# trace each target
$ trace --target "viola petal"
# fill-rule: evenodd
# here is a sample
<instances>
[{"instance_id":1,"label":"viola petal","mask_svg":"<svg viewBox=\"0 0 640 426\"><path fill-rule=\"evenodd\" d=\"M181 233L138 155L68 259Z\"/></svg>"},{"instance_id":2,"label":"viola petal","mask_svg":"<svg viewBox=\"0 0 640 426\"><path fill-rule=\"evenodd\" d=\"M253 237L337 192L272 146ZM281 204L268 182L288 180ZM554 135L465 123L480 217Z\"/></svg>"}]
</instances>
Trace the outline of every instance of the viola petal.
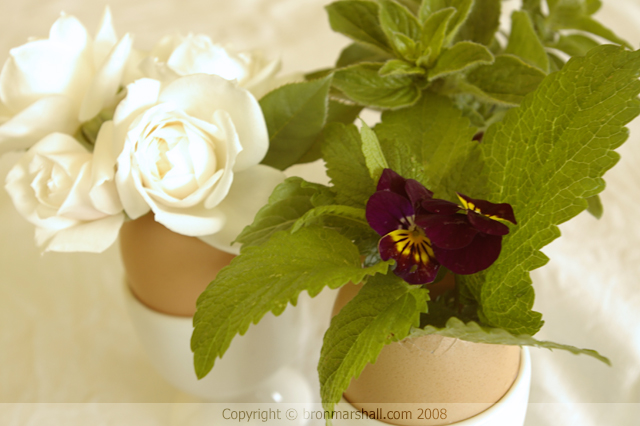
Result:
<instances>
[{"instance_id":1,"label":"viola petal","mask_svg":"<svg viewBox=\"0 0 640 426\"><path fill-rule=\"evenodd\" d=\"M455 214L460 210L460 206L454 203L445 200L437 199L426 199L428 200L423 200L421 205L423 209L431 213L447 215L451 215Z\"/></svg>"},{"instance_id":2,"label":"viola petal","mask_svg":"<svg viewBox=\"0 0 640 426\"><path fill-rule=\"evenodd\" d=\"M426 235L431 241L433 245L448 250L459 249L468 246L472 241L478 232L469 222L468 218L464 214L446 215L434 215L422 216L416 218L416 224L424 229Z\"/></svg>"},{"instance_id":3,"label":"viola petal","mask_svg":"<svg viewBox=\"0 0 640 426\"><path fill-rule=\"evenodd\" d=\"M379 235L385 235L395 230L408 228L409 222L408 218L414 216L414 210L410 201L406 198L393 192L385 191L378 191L369 198L366 208L366 217L369 224Z\"/></svg>"},{"instance_id":4,"label":"viola petal","mask_svg":"<svg viewBox=\"0 0 640 426\"><path fill-rule=\"evenodd\" d=\"M468 211L467 216L471 225L479 231L486 234L497 235L505 235L509 233L509 228L504 224L495 220L493 220L481 214L477 213L473 211Z\"/></svg>"},{"instance_id":5,"label":"viola petal","mask_svg":"<svg viewBox=\"0 0 640 426\"><path fill-rule=\"evenodd\" d=\"M405 189L406 179L401 176L391 169L386 168L388 169L384 169L378 182L377 191L390 191L408 198Z\"/></svg>"},{"instance_id":6,"label":"viola petal","mask_svg":"<svg viewBox=\"0 0 640 426\"><path fill-rule=\"evenodd\" d=\"M433 192L429 190L423 185L419 182L413 179L407 179L405 185L405 190L408 197L415 209L417 210L421 204L422 200L431 199L433 196Z\"/></svg>"},{"instance_id":7,"label":"viola petal","mask_svg":"<svg viewBox=\"0 0 640 426\"><path fill-rule=\"evenodd\" d=\"M454 273L464 275L472 274L484 270L493 264L500 254L502 236L478 233L469 245L460 249L452 250L443 249L434 245L433 250L437 261Z\"/></svg>"},{"instance_id":8,"label":"viola petal","mask_svg":"<svg viewBox=\"0 0 640 426\"><path fill-rule=\"evenodd\" d=\"M507 203L495 204L485 200L473 199L461 193L457 193L458 196L464 208L481 214L495 220L505 220L517 225L512 206Z\"/></svg>"},{"instance_id":9,"label":"viola petal","mask_svg":"<svg viewBox=\"0 0 640 426\"><path fill-rule=\"evenodd\" d=\"M440 265L438 264L426 239L416 244L412 242L410 236L411 232L406 230L397 230L384 236L380 241L378 247L382 260L394 259L396 262L394 273L410 284L423 284L431 282L435 280Z\"/></svg>"}]
</instances>

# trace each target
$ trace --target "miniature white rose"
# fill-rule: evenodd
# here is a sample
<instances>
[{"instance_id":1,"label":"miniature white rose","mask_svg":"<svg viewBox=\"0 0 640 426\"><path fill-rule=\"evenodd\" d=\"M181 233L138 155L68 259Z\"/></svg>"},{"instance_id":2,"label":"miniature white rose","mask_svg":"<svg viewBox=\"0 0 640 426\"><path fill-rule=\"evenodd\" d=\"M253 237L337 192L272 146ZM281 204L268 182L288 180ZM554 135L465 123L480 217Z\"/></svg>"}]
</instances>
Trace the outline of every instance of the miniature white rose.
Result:
<instances>
[{"instance_id":1,"label":"miniature white rose","mask_svg":"<svg viewBox=\"0 0 640 426\"><path fill-rule=\"evenodd\" d=\"M266 203L273 189L285 179L281 171L259 164L267 152L268 136L266 125L259 104L249 92L216 75L198 74L179 78L164 87L158 80L141 79L127 87L127 96L116 109L114 142L124 141L124 147L115 146L115 152L121 152L117 159L116 183L126 213L134 220L152 210L156 220L174 232L190 236L197 236L217 248L236 254L239 248L229 246L246 225L250 224L258 210Z\"/></svg>"},{"instance_id":2,"label":"miniature white rose","mask_svg":"<svg viewBox=\"0 0 640 426\"><path fill-rule=\"evenodd\" d=\"M93 41L86 29L75 17L63 14L52 26L48 39L33 40L12 50L0 73L0 154L13 150L27 149L49 133L58 132L73 134L81 123L91 119L107 106L114 105L132 45L132 38L127 34L118 41L112 25L110 12L107 7L96 37Z\"/></svg>"},{"instance_id":3,"label":"miniature white rose","mask_svg":"<svg viewBox=\"0 0 640 426\"><path fill-rule=\"evenodd\" d=\"M45 246L45 251L59 251L68 252L77 251L102 252L116 241L120 227L125 219L113 179L109 179L109 170L113 168L108 156L92 155L82 145L69 135L58 133L52 133L38 142L29 149L7 175L5 187L18 211L23 217L36 226L36 242L38 246ZM96 152L100 152L111 146L111 122L105 124L96 143Z\"/></svg>"},{"instance_id":4,"label":"miniature white rose","mask_svg":"<svg viewBox=\"0 0 640 426\"><path fill-rule=\"evenodd\" d=\"M206 35L190 35L185 37L178 35L164 37L152 50L149 57L142 63L141 67L144 75L166 83L180 77L199 73L217 75L229 80L235 80L239 86L247 89L258 99L280 84L276 76L282 66L279 59L268 61L258 52L235 52L231 49L216 44Z\"/></svg>"}]
</instances>

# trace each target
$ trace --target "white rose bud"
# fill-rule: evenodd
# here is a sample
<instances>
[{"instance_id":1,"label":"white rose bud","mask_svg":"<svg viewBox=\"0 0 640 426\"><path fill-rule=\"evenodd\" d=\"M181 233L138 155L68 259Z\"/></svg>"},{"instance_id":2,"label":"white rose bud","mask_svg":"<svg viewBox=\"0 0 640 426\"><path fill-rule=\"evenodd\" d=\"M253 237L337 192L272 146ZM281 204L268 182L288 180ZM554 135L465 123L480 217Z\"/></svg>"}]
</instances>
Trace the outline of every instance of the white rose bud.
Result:
<instances>
[{"instance_id":1,"label":"white rose bud","mask_svg":"<svg viewBox=\"0 0 640 426\"><path fill-rule=\"evenodd\" d=\"M8 151L26 149L50 133L57 132L73 134L81 123L91 119L107 106L114 104L131 50L132 39L128 34L118 40L112 25L110 12L107 8L94 41L85 28L75 17L63 14L52 26L48 39L33 40L12 50L0 73L0 154Z\"/></svg>"},{"instance_id":2,"label":"white rose bud","mask_svg":"<svg viewBox=\"0 0 640 426\"><path fill-rule=\"evenodd\" d=\"M149 58L142 62L141 68L144 75L167 83L179 77L195 74L204 74L217 75L228 80L237 82L239 86L247 89L258 99L282 83L275 77L281 67L280 59L267 61L259 52L237 52L214 43L207 35L190 35L186 37L178 35L164 37L152 50Z\"/></svg>"},{"instance_id":3,"label":"white rose bud","mask_svg":"<svg viewBox=\"0 0 640 426\"><path fill-rule=\"evenodd\" d=\"M115 241L124 218L113 180L108 178L113 169L112 164L107 164L108 157L95 156L90 153L78 142L69 135L58 133L52 133L38 142L27 151L7 175L5 187L18 211L23 217L36 226L36 242L38 246L44 246L46 251L59 251L68 252L77 251L102 252ZM105 125L98 138L96 151L101 151L111 143L110 122Z\"/></svg>"},{"instance_id":4,"label":"white rose bud","mask_svg":"<svg viewBox=\"0 0 640 426\"><path fill-rule=\"evenodd\" d=\"M190 236L198 236L215 247L236 254L239 249L229 245L246 225L250 224L258 210L266 203L273 189L285 179L281 171L259 164L267 152L268 134L260 106L249 92L216 75L199 74L176 79L165 87L157 80L142 79L128 86L128 93L117 109L114 117L116 142L124 140L124 147L115 146L118 153L116 182L125 211L133 220L153 210L155 220L175 232Z\"/></svg>"}]
</instances>

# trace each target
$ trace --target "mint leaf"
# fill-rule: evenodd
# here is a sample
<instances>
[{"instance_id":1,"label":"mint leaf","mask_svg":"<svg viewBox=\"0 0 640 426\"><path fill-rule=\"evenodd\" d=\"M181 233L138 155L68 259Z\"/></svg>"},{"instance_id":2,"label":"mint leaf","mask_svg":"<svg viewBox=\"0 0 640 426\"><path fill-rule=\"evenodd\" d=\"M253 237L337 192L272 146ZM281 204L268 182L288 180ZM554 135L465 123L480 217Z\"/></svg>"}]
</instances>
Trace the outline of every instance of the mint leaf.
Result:
<instances>
[{"instance_id":1,"label":"mint leaf","mask_svg":"<svg viewBox=\"0 0 640 426\"><path fill-rule=\"evenodd\" d=\"M383 76L379 74L382 64L363 63L337 70L334 76L333 85L354 101L366 106L385 108L400 108L415 103L420 97L420 90L413 84L413 80L410 76L402 75L393 75Z\"/></svg>"},{"instance_id":2,"label":"mint leaf","mask_svg":"<svg viewBox=\"0 0 640 426\"><path fill-rule=\"evenodd\" d=\"M450 7L438 11L429 15L423 25L421 40L422 41L424 58L418 64L430 68L440 55L444 42L448 26L451 19L456 12L456 8Z\"/></svg>"},{"instance_id":3,"label":"mint leaf","mask_svg":"<svg viewBox=\"0 0 640 426\"><path fill-rule=\"evenodd\" d=\"M374 182L378 182L383 170L389 167L382 151L378 138L371 128L363 121L360 133L362 141L362 150L369 173Z\"/></svg>"},{"instance_id":4,"label":"mint leaf","mask_svg":"<svg viewBox=\"0 0 640 426\"><path fill-rule=\"evenodd\" d=\"M471 140L476 130L448 98L426 91L422 98L415 106L399 111L391 111L383 113L381 122L374 129L379 139L382 150L390 168L405 177L418 180L435 193L437 198L448 198L455 197L455 191L464 191L464 179L469 179L462 170L473 170L482 165L476 160L480 150L479 144Z\"/></svg>"},{"instance_id":5,"label":"mint leaf","mask_svg":"<svg viewBox=\"0 0 640 426\"><path fill-rule=\"evenodd\" d=\"M325 7L328 13L331 28L335 31L341 33L354 40L379 49L383 51L390 51L390 47L388 43L379 21L379 5L371 1L349 0L333 2Z\"/></svg>"},{"instance_id":6,"label":"mint leaf","mask_svg":"<svg viewBox=\"0 0 640 426\"><path fill-rule=\"evenodd\" d=\"M617 162L619 155L613 151L627 139L628 131L624 126L640 113L640 101L636 98L640 90L640 52L629 52L618 46L605 45L591 50L586 57L573 57L562 70L546 77L535 92L525 98L521 106L508 112L503 121L490 127L481 143L485 166L481 175L467 174L468 180L476 183L488 194L485 198L494 202L506 202L513 206L518 223L504 239L501 256L489 269L474 275L458 277L480 303L479 317L484 324L504 329L513 334L535 334L542 325L541 315L531 310L535 297L528 272L545 264L547 259L539 250L560 235L557 225L575 216L587 207L587 199L604 190L603 174Z\"/></svg>"},{"instance_id":7,"label":"mint leaf","mask_svg":"<svg viewBox=\"0 0 640 426\"><path fill-rule=\"evenodd\" d=\"M382 29L393 46L398 55L408 59L414 59L407 56L408 52L404 45L408 44L405 40L402 46L397 44L398 34L402 35L414 42L420 41L421 28L415 16L403 6L393 1L387 0L380 0L380 7L379 16Z\"/></svg>"},{"instance_id":8,"label":"mint leaf","mask_svg":"<svg viewBox=\"0 0 640 426\"><path fill-rule=\"evenodd\" d=\"M198 298L194 323L195 327L191 342L197 378L203 378L213 367L215 360L223 355L236 335L244 335L251 323L257 323L269 310L276 315L281 314L289 303L295 306L299 294L306 290L311 297L316 296L324 287L337 288L349 282L359 283L367 276L387 272L388 263L381 263L370 268L362 268L358 250L352 242L335 231L323 228L307 227L295 233L281 232L274 234L268 242L261 246L248 247L226 267L220 271L216 278Z\"/></svg>"},{"instance_id":9,"label":"mint leaf","mask_svg":"<svg viewBox=\"0 0 640 426\"><path fill-rule=\"evenodd\" d=\"M597 219L601 219L604 213L604 208L601 201L600 197L597 195L587 198L587 211L593 216Z\"/></svg>"},{"instance_id":10,"label":"mint leaf","mask_svg":"<svg viewBox=\"0 0 640 426\"><path fill-rule=\"evenodd\" d=\"M259 102L263 111L269 134L270 141L269 149L262 163L278 169L283 170L297 162L311 148L324 125L327 115L327 106L329 89L331 84L331 75L321 79L285 85L265 95Z\"/></svg>"},{"instance_id":11,"label":"mint leaf","mask_svg":"<svg viewBox=\"0 0 640 426\"><path fill-rule=\"evenodd\" d=\"M336 123L328 126L325 130L322 148L323 157L327 167L327 174L331 179L332 189L336 194L336 200L338 204L356 207L364 207L368 199L376 191L376 183L370 176L362 150L361 138L355 125L344 125Z\"/></svg>"},{"instance_id":12,"label":"mint leaf","mask_svg":"<svg viewBox=\"0 0 640 426\"><path fill-rule=\"evenodd\" d=\"M366 219L365 210L348 206L336 205L324 205L312 209L308 211L296 221L291 230L291 232L296 232L303 227L315 224L321 219L331 216L352 221L357 225L368 227L368 223Z\"/></svg>"},{"instance_id":13,"label":"mint leaf","mask_svg":"<svg viewBox=\"0 0 640 426\"><path fill-rule=\"evenodd\" d=\"M358 43L353 43L343 49L336 63L336 67L340 68L362 62L383 62L391 57L390 55L382 53L380 50L367 47Z\"/></svg>"},{"instance_id":14,"label":"mint leaf","mask_svg":"<svg viewBox=\"0 0 640 426\"><path fill-rule=\"evenodd\" d=\"M448 45L455 37L458 31L469 15L474 2L474 0L423 0L419 12L419 21L424 23L430 15L442 9L453 7L456 9L456 13L452 17L447 30L447 35L445 45Z\"/></svg>"},{"instance_id":15,"label":"mint leaf","mask_svg":"<svg viewBox=\"0 0 640 426\"><path fill-rule=\"evenodd\" d=\"M586 35L576 34L571 34L569 35L560 35L556 43L552 44L551 46L568 54L571 56L583 56L591 49L599 46L599 43Z\"/></svg>"},{"instance_id":16,"label":"mint leaf","mask_svg":"<svg viewBox=\"0 0 640 426\"><path fill-rule=\"evenodd\" d=\"M534 66L547 73L549 72L549 59L542 43L538 37L528 13L523 11L514 11L511 18L512 22L511 32L505 53L512 54L517 56L529 64Z\"/></svg>"},{"instance_id":17,"label":"mint leaf","mask_svg":"<svg viewBox=\"0 0 640 426\"><path fill-rule=\"evenodd\" d=\"M326 201L332 201L333 196L329 188L323 185L307 182L298 177L290 177L275 188L269 199L268 204L262 207L256 215L252 224L245 227L234 242L239 242L243 244L242 251L252 245L259 245L265 242L276 232L289 229L306 213L318 205L316 201L319 197L330 198Z\"/></svg>"},{"instance_id":18,"label":"mint leaf","mask_svg":"<svg viewBox=\"0 0 640 426\"><path fill-rule=\"evenodd\" d=\"M586 16L579 19L570 21L561 27L565 29L573 29L585 31L626 47L632 50L632 46L626 41L618 36L612 31L599 22L592 18Z\"/></svg>"},{"instance_id":19,"label":"mint leaf","mask_svg":"<svg viewBox=\"0 0 640 426\"><path fill-rule=\"evenodd\" d=\"M354 377L358 377L367 364L375 362L380 352L386 344L402 340L408 335L411 327L419 324L420 313L427 310L428 291L418 286L409 285L391 273L390 275L377 275L371 278L351 301L332 319L331 324L324 337L318 368L321 387L321 393L324 409L331 412Z\"/></svg>"},{"instance_id":20,"label":"mint leaf","mask_svg":"<svg viewBox=\"0 0 640 426\"><path fill-rule=\"evenodd\" d=\"M513 106L517 106L527 94L535 90L545 76L544 72L537 68L527 64L515 55L497 55L493 64L476 68L467 75L467 80L470 85L461 87L473 94L483 101Z\"/></svg>"},{"instance_id":21,"label":"mint leaf","mask_svg":"<svg viewBox=\"0 0 640 426\"><path fill-rule=\"evenodd\" d=\"M465 41L455 44L450 48L443 51L434 66L428 73L428 79L433 80L451 74L465 71L480 65L485 65L493 63L494 58L490 51L484 46L472 42Z\"/></svg>"},{"instance_id":22,"label":"mint leaf","mask_svg":"<svg viewBox=\"0 0 640 426\"><path fill-rule=\"evenodd\" d=\"M445 327L440 328L428 325L423 329L413 329L408 338L417 338L429 335L435 334L477 343L509 345L528 346L541 348L565 350L577 355L582 354L593 357L611 366L609 359L601 355L597 351L586 349L580 349L573 346L546 341L540 341L535 339L529 335L514 335L503 329L480 326L475 322L471 321L466 324L458 318L452 317L447 322Z\"/></svg>"},{"instance_id":23,"label":"mint leaf","mask_svg":"<svg viewBox=\"0 0 640 426\"><path fill-rule=\"evenodd\" d=\"M495 34L499 28L501 9L501 0L475 0L469 16L459 30L456 38L459 42L467 40L489 46L493 40Z\"/></svg>"},{"instance_id":24,"label":"mint leaf","mask_svg":"<svg viewBox=\"0 0 640 426\"><path fill-rule=\"evenodd\" d=\"M423 75L427 73L424 68L416 66L403 60L392 59L388 61L380 68L379 73L381 76L396 75Z\"/></svg>"}]
</instances>

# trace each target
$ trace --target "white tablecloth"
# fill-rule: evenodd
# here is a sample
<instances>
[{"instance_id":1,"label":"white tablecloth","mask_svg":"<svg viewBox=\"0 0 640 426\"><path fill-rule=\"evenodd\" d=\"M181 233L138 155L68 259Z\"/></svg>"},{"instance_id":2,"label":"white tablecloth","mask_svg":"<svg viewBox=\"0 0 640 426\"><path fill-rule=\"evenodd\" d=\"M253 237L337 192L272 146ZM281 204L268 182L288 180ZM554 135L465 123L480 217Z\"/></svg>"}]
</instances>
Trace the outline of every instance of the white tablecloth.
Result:
<instances>
[{"instance_id":1,"label":"white tablecloth","mask_svg":"<svg viewBox=\"0 0 640 426\"><path fill-rule=\"evenodd\" d=\"M166 407L147 403L174 402L183 397L152 370L127 318L120 293L123 272L116 246L101 254L40 254L33 241L33 228L17 214L4 190L0 190L0 398L0 425L167 424ZM608 187L602 196L606 215L600 222L585 213L562 227L563 236L544 250L552 261L533 274L537 296L535 309L543 313L547 324L537 337L596 349L613 360L610 368L588 357L533 349L533 379L527 425L634 425L640 422L640 253L637 246L640 239L640 167L640 121L631 124L631 139L619 150L623 159L606 177ZM150 48L161 36L174 31L203 33L241 48L258 48L283 58L285 72L312 70L330 65L348 40L330 31L323 7L327 0L110 0L117 33L134 32L138 48ZM100 0L0 0L0 60L4 61L10 48L23 43L30 36L44 36L62 9L76 16L93 32L107 2ZM599 15L637 48L640 37L640 1L609 0ZM18 156L10 154L0 159L0 177L2 181ZM325 314L332 297L329 293L315 305L320 314ZM313 354L310 358L310 375L313 368Z\"/></svg>"}]
</instances>

